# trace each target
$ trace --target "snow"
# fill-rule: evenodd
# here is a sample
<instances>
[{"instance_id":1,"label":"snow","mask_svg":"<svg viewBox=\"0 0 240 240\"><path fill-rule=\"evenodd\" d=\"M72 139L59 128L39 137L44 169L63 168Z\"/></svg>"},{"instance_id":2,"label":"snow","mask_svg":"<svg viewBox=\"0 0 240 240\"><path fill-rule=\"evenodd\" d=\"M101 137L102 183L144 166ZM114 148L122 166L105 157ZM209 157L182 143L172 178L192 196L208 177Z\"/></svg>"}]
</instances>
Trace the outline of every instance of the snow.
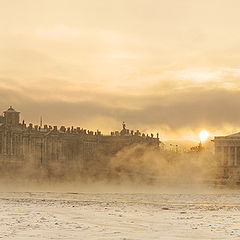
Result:
<instances>
[{"instance_id":1,"label":"snow","mask_svg":"<svg viewBox=\"0 0 240 240\"><path fill-rule=\"evenodd\" d=\"M229 193L204 193L200 194L194 193L157 193L153 194L139 193L130 194L118 193L65 193L43 192L0 192L0 239L17 239L21 240L44 239L94 239L92 240L109 239L133 240L142 239L182 239L240 239L240 191L236 191Z\"/></svg>"}]
</instances>

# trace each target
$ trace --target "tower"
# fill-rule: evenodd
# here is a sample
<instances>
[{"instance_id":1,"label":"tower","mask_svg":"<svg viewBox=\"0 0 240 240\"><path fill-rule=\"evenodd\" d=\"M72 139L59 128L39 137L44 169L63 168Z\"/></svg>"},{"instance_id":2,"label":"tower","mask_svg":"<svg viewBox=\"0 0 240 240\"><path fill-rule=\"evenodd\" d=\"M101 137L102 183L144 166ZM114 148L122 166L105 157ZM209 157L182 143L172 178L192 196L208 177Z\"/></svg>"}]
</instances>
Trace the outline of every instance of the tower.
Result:
<instances>
[{"instance_id":1,"label":"tower","mask_svg":"<svg viewBox=\"0 0 240 240\"><path fill-rule=\"evenodd\" d=\"M15 111L11 105L8 110L4 111L5 124L7 125L16 126L19 124L20 112Z\"/></svg>"}]
</instances>

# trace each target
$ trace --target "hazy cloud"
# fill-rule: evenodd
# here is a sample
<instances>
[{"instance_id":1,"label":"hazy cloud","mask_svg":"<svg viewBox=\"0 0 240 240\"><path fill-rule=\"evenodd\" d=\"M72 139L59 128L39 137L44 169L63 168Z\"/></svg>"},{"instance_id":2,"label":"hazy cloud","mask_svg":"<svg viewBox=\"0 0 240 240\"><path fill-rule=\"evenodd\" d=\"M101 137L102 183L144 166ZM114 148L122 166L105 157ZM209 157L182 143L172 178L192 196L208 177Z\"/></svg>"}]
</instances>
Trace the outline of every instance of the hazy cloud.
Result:
<instances>
[{"instance_id":1,"label":"hazy cloud","mask_svg":"<svg viewBox=\"0 0 240 240\"><path fill-rule=\"evenodd\" d=\"M89 128L98 128L107 132L118 127L123 119L133 128L138 128L143 131L165 132L169 135L176 134L186 135L187 131L196 133L202 127L207 128L214 133L227 131L238 127L238 108L240 85L239 47L240 33L238 24L240 16L238 11L240 4L238 0L188 1L172 0L168 1L150 0L114 1L110 0L94 1L71 0L53 1L42 0L37 3L29 0L3 2L0 11L0 89L2 110L13 104L22 113L25 120L39 122L39 115L44 115L45 122L72 125L80 124Z\"/></svg>"},{"instance_id":2,"label":"hazy cloud","mask_svg":"<svg viewBox=\"0 0 240 240\"><path fill-rule=\"evenodd\" d=\"M160 132L166 132L166 126L169 135L171 132L181 132L178 134L186 134L186 129L198 130L201 128L207 128L211 131L221 129L224 131L229 130L224 127L228 125L236 126L239 124L240 114L237 110L240 99L240 90L218 89L206 89L194 88L182 91L178 91L174 94L164 95L127 95L115 94L82 90L77 90L76 93L79 97L70 98L74 91L66 91L61 93L57 88L55 92L52 88L45 91L44 88L37 88L33 91L19 88L14 90L9 88L1 88L0 93L2 97L1 104L5 109L11 104L21 111L24 118L27 122L32 121L38 124L40 115L43 115L45 122L53 124L81 125L81 127L100 129L107 133L114 129L119 128L122 121L126 121L132 128L137 128L143 131L149 131L153 129Z\"/></svg>"}]
</instances>

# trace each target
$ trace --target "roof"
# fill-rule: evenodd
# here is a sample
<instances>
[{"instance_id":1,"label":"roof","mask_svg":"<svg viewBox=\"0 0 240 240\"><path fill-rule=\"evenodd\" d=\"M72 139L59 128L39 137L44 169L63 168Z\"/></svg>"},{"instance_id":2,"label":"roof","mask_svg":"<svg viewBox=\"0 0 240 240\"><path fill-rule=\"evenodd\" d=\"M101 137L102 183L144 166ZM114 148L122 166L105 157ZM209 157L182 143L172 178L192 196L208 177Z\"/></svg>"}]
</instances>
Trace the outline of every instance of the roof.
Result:
<instances>
[{"instance_id":1,"label":"roof","mask_svg":"<svg viewBox=\"0 0 240 240\"><path fill-rule=\"evenodd\" d=\"M9 112L16 112L14 108L11 106L7 109L9 110L4 111L4 113Z\"/></svg>"},{"instance_id":2,"label":"roof","mask_svg":"<svg viewBox=\"0 0 240 240\"><path fill-rule=\"evenodd\" d=\"M235 133L230 135L225 136L225 138L240 138L240 132Z\"/></svg>"}]
</instances>

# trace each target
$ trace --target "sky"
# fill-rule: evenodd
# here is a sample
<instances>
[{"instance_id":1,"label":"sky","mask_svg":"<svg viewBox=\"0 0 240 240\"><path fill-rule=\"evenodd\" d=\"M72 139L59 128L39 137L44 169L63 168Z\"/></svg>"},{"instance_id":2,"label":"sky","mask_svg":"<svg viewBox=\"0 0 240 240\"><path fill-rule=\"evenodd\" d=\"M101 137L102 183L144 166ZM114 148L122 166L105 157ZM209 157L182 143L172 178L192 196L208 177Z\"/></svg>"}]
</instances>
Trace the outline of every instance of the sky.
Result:
<instances>
[{"instance_id":1,"label":"sky","mask_svg":"<svg viewBox=\"0 0 240 240\"><path fill-rule=\"evenodd\" d=\"M198 139L200 129L207 129L211 136L232 133L240 130L240 114L238 110L240 99L240 27L239 0L90 0L0 0L0 107L3 111L11 105L21 113L22 118L27 122L38 123L41 115L45 124L57 125L78 126L94 130L99 129L106 133L120 129L122 121L127 122L127 127L150 133L159 133L162 139Z\"/></svg>"}]
</instances>

